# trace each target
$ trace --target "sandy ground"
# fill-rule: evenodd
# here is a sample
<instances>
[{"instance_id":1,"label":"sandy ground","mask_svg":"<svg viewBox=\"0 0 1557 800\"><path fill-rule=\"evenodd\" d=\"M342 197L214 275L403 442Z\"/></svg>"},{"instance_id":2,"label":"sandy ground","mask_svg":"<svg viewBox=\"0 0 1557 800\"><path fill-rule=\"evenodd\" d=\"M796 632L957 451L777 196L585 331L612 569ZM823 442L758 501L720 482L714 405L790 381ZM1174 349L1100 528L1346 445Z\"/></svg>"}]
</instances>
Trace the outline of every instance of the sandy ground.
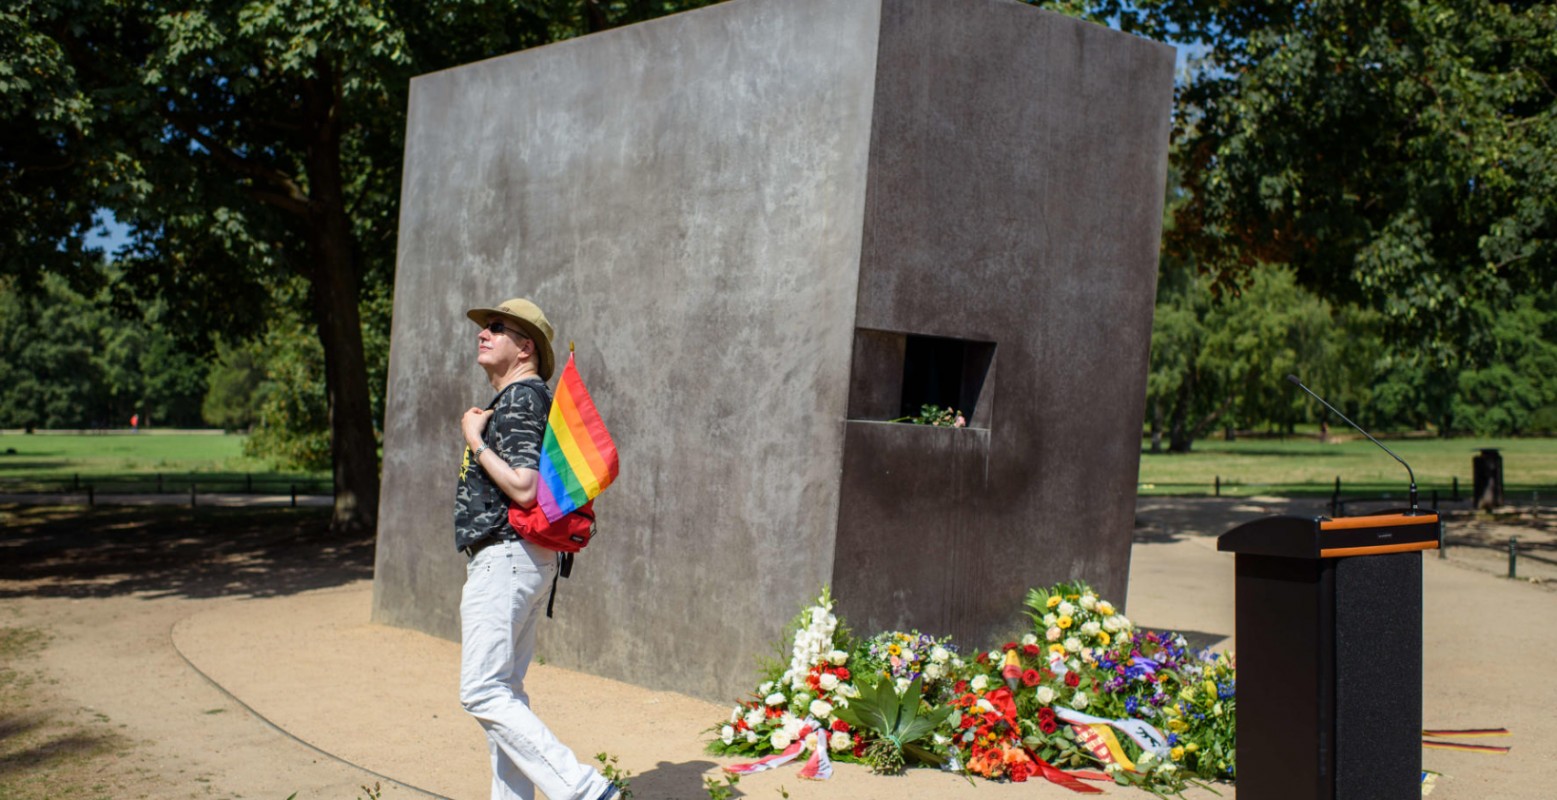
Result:
<instances>
[{"instance_id":1,"label":"sandy ground","mask_svg":"<svg viewBox=\"0 0 1557 800\"><path fill-rule=\"evenodd\" d=\"M458 649L455 643L367 623L371 595L369 542L329 542L290 547L283 542L237 542L212 550L197 542L164 543L154 552L110 552L85 566L70 542L19 541L7 530L0 541L0 628L44 630L47 643L7 668L38 679L26 707L0 708L0 788L23 774L29 757L78 752L81 797L353 798L378 781L385 797L484 798L489 774L483 738L455 698ZM1543 768L1557 756L1557 731L1544 672L1557 658L1557 642L1548 629L1557 605L1553 584L1506 580L1506 538L1517 534L1531 556L1520 561L1522 576L1557 578L1549 558L1556 533L1550 512L1510 512L1497 519L1456 511L1449 530L1449 559L1426 558L1425 718L1429 727L1509 727L1514 751L1506 757L1426 749L1423 766L1443 773L1433 798L1546 798L1552 794ZM701 782L723 763L702 752L703 731L727 715L727 706L536 665L530 683L538 711L582 757L605 750L618 756L640 800L707 797ZM1140 502L1127 611L1140 625L1184 631L1195 640L1221 648L1233 646L1233 559L1215 551L1215 536L1238 522L1270 513L1318 510L1314 503L1255 500L1146 499ZM791 767L742 780L737 797L921 798L1070 797L1071 792L1042 783L998 784L927 771L886 779L842 764L835 779L824 784L800 781ZM1111 786L1110 795L1147 796ZM14 751L41 738L33 754Z\"/></svg>"}]
</instances>

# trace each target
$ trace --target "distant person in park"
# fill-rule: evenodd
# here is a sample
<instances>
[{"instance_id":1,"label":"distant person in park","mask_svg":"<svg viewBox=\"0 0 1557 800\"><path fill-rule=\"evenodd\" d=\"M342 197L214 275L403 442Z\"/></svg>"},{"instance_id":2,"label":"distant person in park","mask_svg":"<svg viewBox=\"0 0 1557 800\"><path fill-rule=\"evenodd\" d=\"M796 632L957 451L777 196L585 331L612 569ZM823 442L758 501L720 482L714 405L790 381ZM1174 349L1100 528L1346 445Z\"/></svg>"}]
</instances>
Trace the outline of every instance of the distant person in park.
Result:
<instances>
[{"instance_id":1,"label":"distant person in park","mask_svg":"<svg viewBox=\"0 0 1557 800\"><path fill-rule=\"evenodd\" d=\"M138 425L139 419L138 414L132 414L132 416L130 419L130 424L132 429L132 433L138 433Z\"/></svg>"},{"instance_id":2,"label":"distant person in park","mask_svg":"<svg viewBox=\"0 0 1557 800\"><path fill-rule=\"evenodd\" d=\"M546 382L554 372L553 329L540 308L526 299L511 299L493 308L472 308L467 316L479 326L477 361L497 394L485 408L470 407L460 425L466 447L460 469L455 508L455 546L469 559L460 607L462 634L460 693L461 704L487 731L493 772L491 798L532 800L537 785L550 800L601 800L616 797L619 789L596 770L580 761L531 711L523 681L534 651L537 624L558 567L558 553L520 538L508 522L509 501L527 509L537 502L540 451L552 396Z\"/></svg>"}]
</instances>

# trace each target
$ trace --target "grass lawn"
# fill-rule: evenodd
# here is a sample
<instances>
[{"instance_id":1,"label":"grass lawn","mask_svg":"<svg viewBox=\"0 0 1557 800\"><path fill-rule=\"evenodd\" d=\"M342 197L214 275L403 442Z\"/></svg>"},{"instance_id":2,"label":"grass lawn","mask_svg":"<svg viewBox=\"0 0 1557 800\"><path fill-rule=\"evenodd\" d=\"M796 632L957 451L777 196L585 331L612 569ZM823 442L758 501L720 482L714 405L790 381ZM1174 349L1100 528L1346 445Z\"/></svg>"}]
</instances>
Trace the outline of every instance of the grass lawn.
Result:
<instances>
[{"instance_id":1,"label":"grass lawn","mask_svg":"<svg viewBox=\"0 0 1557 800\"><path fill-rule=\"evenodd\" d=\"M327 491L329 473L303 473L278 471L268 461L243 455L244 436L202 432L149 431L137 434L116 431L108 433L49 433L0 435L0 491L55 491L92 484L100 492L137 492L162 490L173 492L187 491L191 481L211 491L229 491L252 486L263 490L286 491L292 482L323 482Z\"/></svg>"},{"instance_id":2,"label":"grass lawn","mask_svg":"<svg viewBox=\"0 0 1557 800\"><path fill-rule=\"evenodd\" d=\"M1210 494L1219 475L1223 494L1329 495L1338 476L1345 494L1398 492L1403 498L1409 485L1406 469L1369 441L1359 436L1321 445L1315 438L1250 439L1227 442L1219 438L1197 441L1191 454L1151 454L1143 447L1139 479L1141 494ZM1482 447L1499 449L1503 460L1505 493L1523 497L1533 491L1557 498L1557 439L1439 438L1382 439L1383 443L1411 465L1423 496L1437 488L1444 497L1457 477L1463 495L1468 495L1472 485L1472 459Z\"/></svg>"}]
</instances>

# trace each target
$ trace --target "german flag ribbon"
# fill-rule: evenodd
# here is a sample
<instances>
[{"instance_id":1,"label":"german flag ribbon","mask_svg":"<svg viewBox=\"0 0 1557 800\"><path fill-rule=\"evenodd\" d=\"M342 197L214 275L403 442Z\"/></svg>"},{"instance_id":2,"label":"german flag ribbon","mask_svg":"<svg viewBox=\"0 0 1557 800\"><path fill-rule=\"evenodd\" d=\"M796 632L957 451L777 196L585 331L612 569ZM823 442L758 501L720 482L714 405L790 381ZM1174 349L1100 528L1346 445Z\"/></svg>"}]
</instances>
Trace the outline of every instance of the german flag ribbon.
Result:
<instances>
[{"instance_id":1,"label":"german flag ribbon","mask_svg":"<svg viewBox=\"0 0 1557 800\"><path fill-rule=\"evenodd\" d=\"M1483 729L1426 729L1422 731L1424 748L1486 753L1491 754L1506 754L1512 749L1508 746L1501 746L1439 741L1432 741L1425 737L1478 738L1485 737L1510 736L1510 732L1503 728L1487 728Z\"/></svg>"}]
</instances>

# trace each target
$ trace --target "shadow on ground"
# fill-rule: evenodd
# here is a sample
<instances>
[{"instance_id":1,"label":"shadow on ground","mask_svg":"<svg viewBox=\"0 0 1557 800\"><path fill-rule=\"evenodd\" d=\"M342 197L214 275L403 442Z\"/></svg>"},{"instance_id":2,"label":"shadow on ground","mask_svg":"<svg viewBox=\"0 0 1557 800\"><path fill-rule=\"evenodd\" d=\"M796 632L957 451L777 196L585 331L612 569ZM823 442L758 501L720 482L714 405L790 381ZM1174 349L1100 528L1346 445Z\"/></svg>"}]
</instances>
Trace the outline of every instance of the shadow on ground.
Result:
<instances>
[{"instance_id":1,"label":"shadow on ground","mask_svg":"<svg viewBox=\"0 0 1557 800\"><path fill-rule=\"evenodd\" d=\"M24 596L98 598L136 593L193 598L238 596L273 597L344 584L372 576L374 533L343 535L329 531L330 509L121 508L35 507L0 504L0 598Z\"/></svg>"},{"instance_id":2,"label":"shadow on ground","mask_svg":"<svg viewBox=\"0 0 1557 800\"><path fill-rule=\"evenodd\" d=\"M704 775L719 765L711 761L695 761L680 763L661 761L653 768L630 779L633 795L649 798L664 798L668 800L683 798L688 799L706 797L707 793L703 783ZM742 797L738 789L732 797Z\"/></svg>"}]
</instances>

